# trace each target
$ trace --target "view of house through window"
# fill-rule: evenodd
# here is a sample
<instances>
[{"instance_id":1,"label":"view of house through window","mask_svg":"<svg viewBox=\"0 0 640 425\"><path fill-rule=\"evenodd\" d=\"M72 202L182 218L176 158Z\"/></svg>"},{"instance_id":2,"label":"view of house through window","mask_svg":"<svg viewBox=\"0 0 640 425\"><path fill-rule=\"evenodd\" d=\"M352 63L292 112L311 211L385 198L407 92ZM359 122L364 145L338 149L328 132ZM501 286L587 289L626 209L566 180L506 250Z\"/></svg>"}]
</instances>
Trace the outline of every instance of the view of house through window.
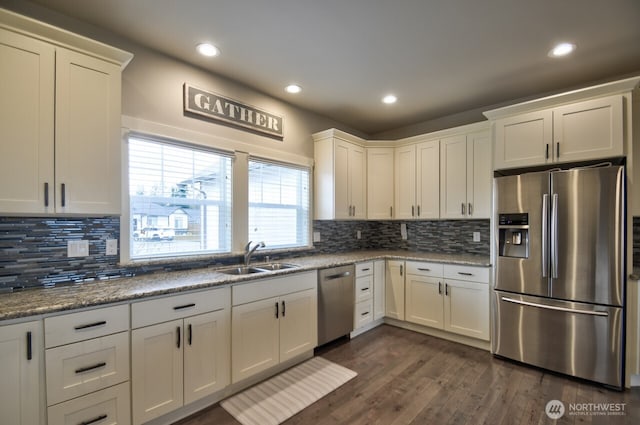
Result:
<instances>
[{"instance_id":1,"label":"view of house through window","mask_svg":"<svg viewBox=\"0 0 640 425\"><path fill-rule=\"evenodd\" d=\"M212 252L227 252L231 251L232 157L212 150L137 137L129 137L129 183L131 234L131 258L141 258Z\"/></svg>"},{"instance_id":2,"label":"view of house through window","mask_svg":"<svg viewBox=\"0 0 640 425\"><path fill-rule=\"evenodd\" d=\"M275 248L309 246L310 212L310 172L308 168L252 158L249 161L249 229L248 233L249 239L256 242L264 241L268 248Z\"/></svg>"}]
</instances>

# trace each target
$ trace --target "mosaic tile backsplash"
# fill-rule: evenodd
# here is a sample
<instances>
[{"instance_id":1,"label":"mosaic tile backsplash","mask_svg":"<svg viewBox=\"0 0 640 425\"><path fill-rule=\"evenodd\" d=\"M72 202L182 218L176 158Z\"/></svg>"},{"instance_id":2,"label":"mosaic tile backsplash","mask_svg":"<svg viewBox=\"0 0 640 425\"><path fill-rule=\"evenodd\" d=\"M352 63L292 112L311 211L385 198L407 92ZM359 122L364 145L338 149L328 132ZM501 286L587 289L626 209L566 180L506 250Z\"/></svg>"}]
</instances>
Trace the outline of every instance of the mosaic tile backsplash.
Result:
<instances>
[{"instance_id":1,"label":"mosaic tile backsplash","mask_svg":"<svg viewBox=\"0 0 640 425\"><path fill-rule=\"evenodd\" d=\"M79 218L40 218L0 217L0 292L4 290L54 285L63 282L91 279L105 279L135 274L235 264L241 262L241 257L231 255L227 257L166 264L120 267L118 263L119 257L104 255L106 239L119 239L119 217ZM316 221L313 230L320 233L320 241L314 243L314 249L294 252L293 256L304 256L316 253L332 253L363 249L403 249L415 251L490 255L490 220L399 221ZM89 257L67 258L67 241L80 239L89 240ZM634 217L634 239L633 244L635 267L640 267L640 217ZM402 239L400 230L402 222L407 226L407 240ZM472 242L473 232L480 232L480 242ZM282 258L286 254L271 255L272 260ZM361 237L357 238L358 230Z\"/></svg>"}]
</instances>

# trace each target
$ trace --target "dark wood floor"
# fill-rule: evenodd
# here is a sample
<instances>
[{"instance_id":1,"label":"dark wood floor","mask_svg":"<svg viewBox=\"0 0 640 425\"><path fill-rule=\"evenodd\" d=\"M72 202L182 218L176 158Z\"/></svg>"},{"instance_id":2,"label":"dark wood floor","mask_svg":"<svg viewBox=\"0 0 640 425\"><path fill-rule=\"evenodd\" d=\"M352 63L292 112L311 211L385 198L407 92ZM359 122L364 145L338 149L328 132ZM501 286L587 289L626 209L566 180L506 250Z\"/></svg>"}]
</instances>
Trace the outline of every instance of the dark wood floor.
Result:
<instances>
[{"instance_id":1,"label":"dark wood floor","mask_svg":"<svg viewBox=\"0 0 640 425\"><path fill-rule=\"evenodd\" d=\"M618 392L593 384L560 376L493 357L490 353L477 349L386 325L384 325L349 341L341 341L321 348L317 354L357 372L357 377L285 422L286 425L303 424L435 424L510 424L640 424L640 389ZM568 403L625 403L623 416L585 415L579 416L566 414L557 421L549 420L544 411L546 403L554 399L562 401L568 407ZM240 424L217 404L180 422L179 425Z\"/></svg>"}]
</instances>

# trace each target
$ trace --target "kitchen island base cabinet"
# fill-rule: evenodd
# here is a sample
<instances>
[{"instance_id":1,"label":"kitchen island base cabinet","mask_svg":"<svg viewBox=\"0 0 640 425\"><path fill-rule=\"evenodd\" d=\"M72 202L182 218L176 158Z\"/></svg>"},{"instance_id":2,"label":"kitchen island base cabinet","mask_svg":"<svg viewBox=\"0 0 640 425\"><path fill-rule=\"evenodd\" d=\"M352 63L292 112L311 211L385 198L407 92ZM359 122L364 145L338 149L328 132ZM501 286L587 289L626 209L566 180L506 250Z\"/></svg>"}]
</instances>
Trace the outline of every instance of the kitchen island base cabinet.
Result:
<instances>
[{"instance_id":1,"label":"kitchen island base cabinet","mask_svg":"<svg viewBox=\"0 0 640 425\"><path fill-rule=\"evenodd\" d=\"M317 344L317 277L315 271L239 285L233 286L232 329L231 333L232 355L232 382L237 383L305 353L313 351Z\"/></svg>"},{"instance_id":2,"label":"kitchen island base cabinet","mask_svg":"<svg viewBox=\"0 0 640 425\"><path fill-rule=\"evenodd\" d=\"M41 320L12 325L0 326L0 376L2 380L0 387L0 422L4 424L26 425L43 424L44 418L43 392L44 392L43 368L43 333Z\"/></svg>"},{"instance_id":3,"label":"kitchen island base cabinet","mask_svg":"<svg viewBox=\"0 0 640 425\"><path fill-rule=\"evenodd\" d=\"M136 303L132 305L132 322L134 329L132 333L132 390L133 424L140 424L163 415L225 388L229 383L229 318L230 288L223 288ZM161 318L173 320L137 328Z\"/></svg>"}]
</instances>

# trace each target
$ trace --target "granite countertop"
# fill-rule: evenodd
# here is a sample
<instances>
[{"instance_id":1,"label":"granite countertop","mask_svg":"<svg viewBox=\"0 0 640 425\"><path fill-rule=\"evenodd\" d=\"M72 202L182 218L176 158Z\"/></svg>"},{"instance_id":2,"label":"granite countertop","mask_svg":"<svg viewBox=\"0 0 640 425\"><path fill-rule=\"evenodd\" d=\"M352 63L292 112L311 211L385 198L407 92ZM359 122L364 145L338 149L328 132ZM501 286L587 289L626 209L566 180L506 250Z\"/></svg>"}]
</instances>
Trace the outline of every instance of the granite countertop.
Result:
<instances>
[{"instance_id":1,"label":"granite countertop","mask_svg":"<svg viewBox=\"0 0 640 425\"><path fill-rule=\"evenodd\" d=\"M33 289L0 295L0 320L9 320L113 303L131 301L145 297L176 293L184 291L209 288L222 285L235 284L276 276L349 264L357 262L381 259L394 259L426 261L487 267L491 266L489 256L428 253L401 251L355 251L346 253L317 255L280 260L277 262L286 262L296 264L298 268L238 276L223 274L212 268L201 268L192 270L149 274L138 276L96 281L51 288Z\"/></svg>"}]
</instances>

